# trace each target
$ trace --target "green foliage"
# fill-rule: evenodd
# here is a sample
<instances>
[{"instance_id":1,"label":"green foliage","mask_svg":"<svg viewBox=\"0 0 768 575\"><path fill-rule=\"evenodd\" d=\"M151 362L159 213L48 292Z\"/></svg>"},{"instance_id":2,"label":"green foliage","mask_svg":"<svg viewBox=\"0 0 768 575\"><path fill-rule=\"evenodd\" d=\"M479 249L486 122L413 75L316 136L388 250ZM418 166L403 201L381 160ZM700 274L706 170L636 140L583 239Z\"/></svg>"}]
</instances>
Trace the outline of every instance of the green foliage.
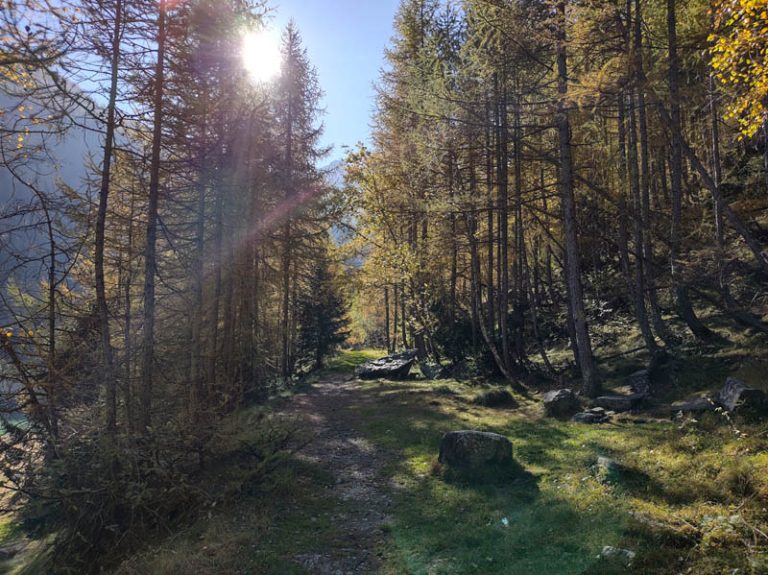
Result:
<instances>
[{"instance_id":1,"label":"green foliage","mask_svg":"<svg viewBox=\"0 0 768 575\"><path fill-rule=\"evenodd\" d=\"M496 389L490 389L482 392L473 399L473 404L494 408L513 408L518 406L518 404L511 392L505 388L498 388Z\"/></svg>"},{"instance_id":2,"label":"green foliage","mask_svg":"<svg viewBox=\"0 0 768 575\"><path fill-rule=\"evenodd\" d=\"M116 575L137 575L175 573L210 575L226 573L256 573L266 575L303 575L307 573L292 559L297 555L331 547L336 542L330 517L345 510L337 501L321 493L331 480L315 465L295 461L279 470L257 490L245 493L235 502L210 508L199 519L170 538L126 559L115 571Z\"/></svg>"},{"instance_id":3,"label":"green foliage","mask_svg":"<svg viewBox=\"0 0 768 575\"><path fill-rule=\"evenodd\" d=\"M349 333L346 329L349 323L346 315L347 307L337 286L338 280L331 273L327 258L320 258L315 265L314 270L299 304L299 346L302 353L309 355L314 361L314 368L322 368L324 359L341 344L346 341Z\"/></svg>"},{"instance_id":4,"label":"green foliage","mask_svg":"<svg viewBox=\"0 0 768 575\"><path fill-rule=\"evenodd\" d=\"M62 445L56 458L46 465L42 474L30 488L37 495L24 508L19 520L23 530L37 539L50 538L50 549L29 567L29 573L43 572L53 574L94 573L123 559L127 554L143 547L150 541L183 528L217 506L228 505L244 496L258 492L285 463L290 450L305 443L291 423L274 421L259 410L253 409L235 413L221 423L203 447L199 446L199 435L187 436L178 431L175 440L148 435L133 443L122 437L119 454L95 434L75 438Z\"/></svg>"},{"instance_id":5,"label":"green foliage","mask_svg":"<svg viewBox=\"0 0 768 575\"><path fill-rule=\"evenodd\" d=\"M471 318L462 310L451 311L449 304L442 297L434 301L431 307L431 312L434 316L436 326L432 333L433 342L439 346L441 352L456 364L466 359L468 351L472 350L474 342Z\"/></svg>"},{"instance_id":6,"label":"green foliage","mask_svg":"<svg viewBox=\"0 0 768 575\"><path fill-rule=\"evenodd\" d=\"M75 439L62 448L58 458L47 465L36 487L42 496L31 500L23 510L22 521L26 531L37 538L50 534L54 536L47 573L96 573L99 564L107 564L149 535L165 531L193 513L204 500L203 493L192 484L189 473L184 471L184 454L191 451L182 446L157 458L150 457L160 446L150 444L121 448L119 457L95 435Z\"/></svg>"},{"instance_id":7,"label":"green foliage","mask_svg":"<svg viewBox=\"0 0 768 575\"><path fill-rule=\"evenodd\" d=\"M386 356L387 350L365 349L363 350L342 350L328 361L327 367L329 370L347 373L351 373L359 366L371 360Z\"/></svg>"}]
</instances>

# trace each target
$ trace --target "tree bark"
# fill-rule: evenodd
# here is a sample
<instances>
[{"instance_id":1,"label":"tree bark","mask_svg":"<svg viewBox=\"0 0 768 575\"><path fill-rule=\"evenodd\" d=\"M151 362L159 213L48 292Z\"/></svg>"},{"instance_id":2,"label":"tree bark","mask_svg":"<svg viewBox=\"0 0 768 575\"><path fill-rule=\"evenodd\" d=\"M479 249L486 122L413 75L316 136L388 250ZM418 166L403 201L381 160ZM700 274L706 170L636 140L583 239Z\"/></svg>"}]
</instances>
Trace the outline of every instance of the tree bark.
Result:
<instances>
[{"instance_id":1,"label":"tree bark","mask_svg":"<svg viewBox=\"0 0 768 575\"><path fill-rule=\"evenodd\" d=\"M675 0L667 0L667 7L669 78L672 138L672 156L670 165L672 210L670 248L671 278L679 315L694 335L701 340L712 339L713 333L700 322L693 309L680 273L681 230L682 210L682 134L680 114L679 70L677 47Z\"/></svg>"},{"instance_id":2,"label":"tree bark","mask_svg":"<svg viewBox=\"0 0 768 575\"><path fill-rule=\"evenodd\" d=\"M581 257L578 241L571 143L571 131L568 104L568 78L566 38L566 0L557 0L557 53L558 95L557 126L559 141L560 179L559 183L563 215L565 242L567 258L567 280L573 315L578 361L581 372L583 393L591 398L599 392L593 354L587 326L581 277Z\"/></svg>"},{"instance_id":3,"label":"tree bark","mask_svg":"<svg viewBox=\"0 0 768 575\"><path fill-rule=\"evenodd\" d=\"M120 49L120 38L122 31L122 0L115 0L115 17L112 33L110 71L110 87L107 111L106 131L103 155L98 209L95 230L95 246L94 263L97 310L99 318L103 364L102 375L106 392L106 436L114 440L117 428L117 388L109 322L110 320L106 294L104 260L106 220L110 187L115 125Z\"/></svg>"},{"instance_id":4,"label":"tree bark","mask_svg":"<svg viewBox=\"0 0 768 575\"><path fill-rule=\"evenodd\" d=\"M497 105L497 184L499 192L499 252L498 264L500 269L499 280L498 314L501 339L501 355L506 369L510 369L511 362L510 336L508 323L509 301L509 233L508 178L508 135L506 77L502 74L500 79L498 75L494 76Z\"/></svg>"},{"instance_id":5,"label":"tree bark","mask_svg":"<svg viewBox=\"0 0 768 575\"><path fill-rule=\"evenodd\" d=\"M636 316L646 348L653 354L658 350L648 319L644 296L645 292L644 250L645 240L644 241L640 174L638 162L638 140L636 114L634 108L634 100L630 90L629 101L629 151L628 158L629 162L630 188L633 202L634 220L635 278L634 285L634 301Z\"/></svg>"},{"instance_id":6,"label":"tree bark","mask_svg":"<svg viewBox=\"0 0 768 575\"><path fill-rule=\"evenodd\" d=\"M160 180L161 145L163 119L163 110L166 34L166 13L169 0L160 0L157 35L157 60L155 74L153 103L154 109L152 145L150 171L149 198L147 214L145 261L143 346L143 356L141 386L141 410L140 419L142 431L146 432L151 426L154 351L155 309L155 283L157 268L156 246Z\"/></svg>"},{"instance_id":7,"label":"tree bark","mask_svg":"<svg viewBox=\"0 0 768 575\"><path fill-rule=\"evenodd\" d=\"M389 293L389 289L386 285L384 288L384 296L385 318L385 343L388 353L393 353L391 342L390 333L390 310Z\"/></svg>"}]
</instances>

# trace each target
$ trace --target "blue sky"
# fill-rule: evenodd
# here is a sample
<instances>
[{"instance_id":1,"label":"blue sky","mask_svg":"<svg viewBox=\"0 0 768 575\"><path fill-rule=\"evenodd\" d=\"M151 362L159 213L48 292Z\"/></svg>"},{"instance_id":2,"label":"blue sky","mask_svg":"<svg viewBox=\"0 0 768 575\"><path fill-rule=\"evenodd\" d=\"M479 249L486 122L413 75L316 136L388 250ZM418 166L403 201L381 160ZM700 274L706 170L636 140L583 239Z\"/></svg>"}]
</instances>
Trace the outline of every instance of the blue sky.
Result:
<instances>
[{"instance_id":1,"label":"blue sky","mask_svg":"<svg viewBox=\"0 0 768 575\"><path fill-rule=\"evenodd\" d=\"M325 93L324 104L326 110L324 143L335 147L329 158L338 159L345 155L342 145L353 146L359 141L367 141L375 93L373 87L383 63L383 53L392 35L392 24L400 0L273 0L269 3L275 8L273 27L283 29L290 19L294 19L302 35L311 62L317 69L320 83Z\"/></svg>"}]
</instances>

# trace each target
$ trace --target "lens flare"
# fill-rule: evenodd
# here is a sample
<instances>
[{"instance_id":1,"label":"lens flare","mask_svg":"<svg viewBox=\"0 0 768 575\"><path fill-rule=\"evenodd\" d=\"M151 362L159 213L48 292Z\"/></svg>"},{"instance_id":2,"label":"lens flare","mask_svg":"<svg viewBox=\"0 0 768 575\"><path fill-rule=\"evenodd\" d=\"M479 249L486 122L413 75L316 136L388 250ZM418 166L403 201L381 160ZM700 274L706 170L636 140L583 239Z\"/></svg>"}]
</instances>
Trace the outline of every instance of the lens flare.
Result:
<instances>
[{"instance_id":1,"label":"lens flare","mask_svg":"<svg viewBox=\"0 0 768 575\"><path fill-rule=\"evenodd\" d=\"M248 32L242 39L241 53L243 65L253 83L265 83L270 81L280 74L282 56L280 52L279 39L268 31Z\"/></svg>"}]
</instances>

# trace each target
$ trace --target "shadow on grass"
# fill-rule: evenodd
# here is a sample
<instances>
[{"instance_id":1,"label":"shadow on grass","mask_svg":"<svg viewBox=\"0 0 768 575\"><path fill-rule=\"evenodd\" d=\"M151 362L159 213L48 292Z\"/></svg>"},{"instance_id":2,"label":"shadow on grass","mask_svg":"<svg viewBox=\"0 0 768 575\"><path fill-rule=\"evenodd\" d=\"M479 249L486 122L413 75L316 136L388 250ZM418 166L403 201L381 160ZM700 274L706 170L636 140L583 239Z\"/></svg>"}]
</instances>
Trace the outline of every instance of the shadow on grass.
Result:
<instances>
[{"instance_id":1,"label":"shadow on grass","mask_svg":"<svg viewBox=\"0 0 768 575\"><path fill-rule=\"evenodd\" d=\"M500 425L487 424L481 420L476 427L508 436L512 440L517 460L510 464L471 472L439 466L436 461L440 438L445 432L469 427L458 414L429 409L427 395L419 391L418 395L398 384L379 384L358 391L351 408L360 413L369 436L376 443L394 452L393 460L387 471L396 487L394 517L390 532L394 548L393 560L395 572L460 574L477 572L510 575L535 573L580 574L593 565L602 546L618 544L627 518L609 502L597 500L591 505L578 509L555 489L540 489L541 477L530 472L522 463L537 465L550 462L550 454L567 452L572 435L562 424L546 421L509 420Z\"/></svg>"},{"instance_id":2,"label":"shadow on grass","mask_svg":"<svg viewBox=\"0 0 768 575\"><path fill-rule=\"evenodd\" d=\"M461 490L471 490L484 497L503 497L508 503L516 505L531 505L540 494L538 484L539 478L528 471L517 461L513 460L504 464L493 464L474 469L465 469L449 467L442 468L442 472L435 474L436 479L442 479L446 484Z\"/></svg>"},{"instance_id":3,"label":"shadow on grass","mask_svg":"<svg viewBox=\"0 0 768 575\"><path fill-rule=\"evenodd\" d=\"M685 443L672 424L643 426L585 426L524 415L523 411L507 414L466 404L463 412L456 396L406 382L368 382L351 392L349 411L358 417L367 437L393 454L386 471L395 490L388 565L390 573L458 575L468 573L515 575L534 573L566 575L606 575L622 573L666 574L697 544L695 530L673 510L694 509L702 503L717 501L717 494L703 482L707 479L695 454L718 449L717 440L704 433L692 444ZM517 463L506 469L490 468L477 475L441 467L436 463L440 438L447 431L474 429L499 433L511 439ZM619 482L608 485L597 480L591 469L600 453L627 463ZM696 567L727 559L737 566L746 565L746 553L731 550L695 557ZM604 545L634 550L638 555L630 568L620 561L597 559ZM634 500L647 501L648 520L638 520ZM684 388L701 369L679 375L677 385ZM636 457L637 453L651 454L658 448L658 457ZM690 451L691 463L679 456ZM442 398L437 407L430 400ZM704 569L702 573L722 572Z\"/></svg>"}]
</instances>

